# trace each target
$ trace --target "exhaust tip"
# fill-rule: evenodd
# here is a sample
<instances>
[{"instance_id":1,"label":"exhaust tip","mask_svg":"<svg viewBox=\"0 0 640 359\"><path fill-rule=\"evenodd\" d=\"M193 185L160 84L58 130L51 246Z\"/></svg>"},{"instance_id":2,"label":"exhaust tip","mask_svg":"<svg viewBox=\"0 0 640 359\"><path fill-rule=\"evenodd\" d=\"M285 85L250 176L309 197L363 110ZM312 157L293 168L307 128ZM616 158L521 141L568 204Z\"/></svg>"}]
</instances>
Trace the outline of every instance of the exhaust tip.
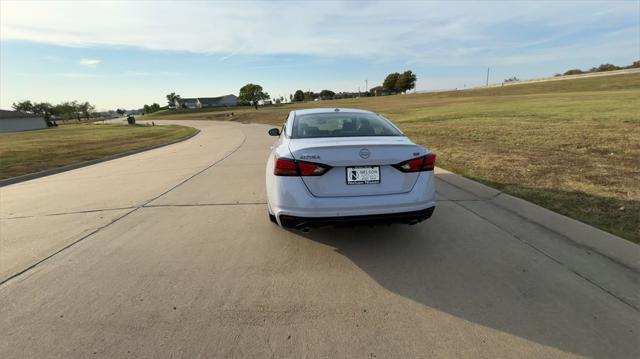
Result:
<instances>
[{"instance_id":1,"label":"exhaust tip","mask_svg":"<svg viewBox=\"0 0 640 359\"><path fill-rule=\"evenodd\" d=\"M419 223L420 221L417 219L413 219L409 221L408 224L411 225L415 225Z\"/></svg>"},{"instance_id":2,"label":"exhaust tip","mask_svg":"<svg viewBox=\"0 0 640 359\"><path fill-rule=\"evenodd\" d=\"M301 226L300 231L304 233L308 233L311 232L312 228L308 226L304 226L306 227L302 227Z\"/></svg>"}]
</instances>

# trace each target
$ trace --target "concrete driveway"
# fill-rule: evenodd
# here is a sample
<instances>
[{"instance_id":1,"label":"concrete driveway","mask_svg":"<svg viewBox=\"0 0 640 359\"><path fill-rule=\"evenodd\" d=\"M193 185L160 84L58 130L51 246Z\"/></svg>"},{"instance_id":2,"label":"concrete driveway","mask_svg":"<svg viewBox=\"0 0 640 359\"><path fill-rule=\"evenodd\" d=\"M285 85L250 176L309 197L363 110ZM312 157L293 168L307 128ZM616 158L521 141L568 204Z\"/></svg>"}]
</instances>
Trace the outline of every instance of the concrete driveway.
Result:
<instances>
[{"instance_id":1,"label":"concrete driveway","mask_svg":"<svg viewBox=\"0 0 640 359\"><path fill-rule=\"evenodd\" d=\"M119 358L136 357L307 357L402 358L453 357L599 357L632 358L640 356L640 326L637 246L444 171L438 172L438 206L432 219L420 225L348 229L327 229L305 234L282 230L269 222L265 205L264 166L273 138L266 135L266 126L203 121L186 123L201 129L201 133L186 142L71 171L0 188L0 358L89 357Z\"/></svg>"}]
</instances>

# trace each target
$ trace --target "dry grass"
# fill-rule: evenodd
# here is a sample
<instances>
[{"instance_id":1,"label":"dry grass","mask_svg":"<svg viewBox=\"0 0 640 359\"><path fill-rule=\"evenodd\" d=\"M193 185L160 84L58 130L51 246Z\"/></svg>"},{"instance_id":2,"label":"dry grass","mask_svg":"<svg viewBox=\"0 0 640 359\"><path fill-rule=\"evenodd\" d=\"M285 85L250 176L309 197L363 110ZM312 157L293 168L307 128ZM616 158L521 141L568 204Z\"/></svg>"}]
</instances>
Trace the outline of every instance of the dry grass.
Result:
<instances>
[{"instance_id":1,"label":"dry grass","mask_svg":"<svg viewBox=\"0 0 640 359\"><path fill-rule=\"evenodd\" d=\"M196 130L192 128L174 125L170 126L134 126L122 125L75 124L71 125L62 125L56 128L33 131L0 134L0 179L12 177L59 167L79 162L90 160L173 141L193 134Z\"/></svg>"},{"instance_id":2,"label":"dry grass","mask_svg":"<svg viewBox=\"0 0 640 359\"><path fill-rule=\"evenodd\" d=\"M437 153L440 166L595 226L635 242L640 242L640 74L623 75L508 86L496 88L452 92L327 101L262 108L258 110L247 108L233 108L233 121L281 124L290 110L297 108L320 107L352 107L372 110L391 118L412 139ZM205 111L157 115L163 119L229 120L228 110Z\"/></svg>"}]
</instances>

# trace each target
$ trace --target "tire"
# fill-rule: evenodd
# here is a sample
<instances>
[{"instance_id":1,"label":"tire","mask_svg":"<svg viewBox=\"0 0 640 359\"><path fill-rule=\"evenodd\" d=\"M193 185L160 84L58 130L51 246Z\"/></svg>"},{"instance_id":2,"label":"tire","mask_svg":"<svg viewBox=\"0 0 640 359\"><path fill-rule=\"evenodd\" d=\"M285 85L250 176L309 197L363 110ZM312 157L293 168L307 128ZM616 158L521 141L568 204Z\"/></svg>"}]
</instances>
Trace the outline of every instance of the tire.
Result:
<instances>
[{"instance_id":1,"label":"tire","mask_svg":"<svg viewBox=\"0 0 640 359\"><path fill-rule=\"evenodd\" d=\"M269 219L272 223L277 224L277 221L275 215L269 213Z\"/></svg>"}]
</instances>

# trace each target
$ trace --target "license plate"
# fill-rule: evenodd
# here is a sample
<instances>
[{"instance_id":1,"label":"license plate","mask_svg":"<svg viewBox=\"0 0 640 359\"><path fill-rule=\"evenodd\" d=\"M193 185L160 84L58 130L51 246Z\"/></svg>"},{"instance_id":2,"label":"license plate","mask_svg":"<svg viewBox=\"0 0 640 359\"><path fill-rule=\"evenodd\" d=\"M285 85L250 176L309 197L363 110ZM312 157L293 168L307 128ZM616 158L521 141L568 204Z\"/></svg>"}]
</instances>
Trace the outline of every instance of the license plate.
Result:
<instances>
[{"instance_id":1,"label":"license plate","mask_svg":"<svg viewBox=\"0 0 640 359\"><path fill-rule=\"evenodd\" d=\"M357 167L346 167L346 177L348 185L371 184L376 184L380 183L380 170L379 166L359 166Z\"/></svg>"}]
</instances>

